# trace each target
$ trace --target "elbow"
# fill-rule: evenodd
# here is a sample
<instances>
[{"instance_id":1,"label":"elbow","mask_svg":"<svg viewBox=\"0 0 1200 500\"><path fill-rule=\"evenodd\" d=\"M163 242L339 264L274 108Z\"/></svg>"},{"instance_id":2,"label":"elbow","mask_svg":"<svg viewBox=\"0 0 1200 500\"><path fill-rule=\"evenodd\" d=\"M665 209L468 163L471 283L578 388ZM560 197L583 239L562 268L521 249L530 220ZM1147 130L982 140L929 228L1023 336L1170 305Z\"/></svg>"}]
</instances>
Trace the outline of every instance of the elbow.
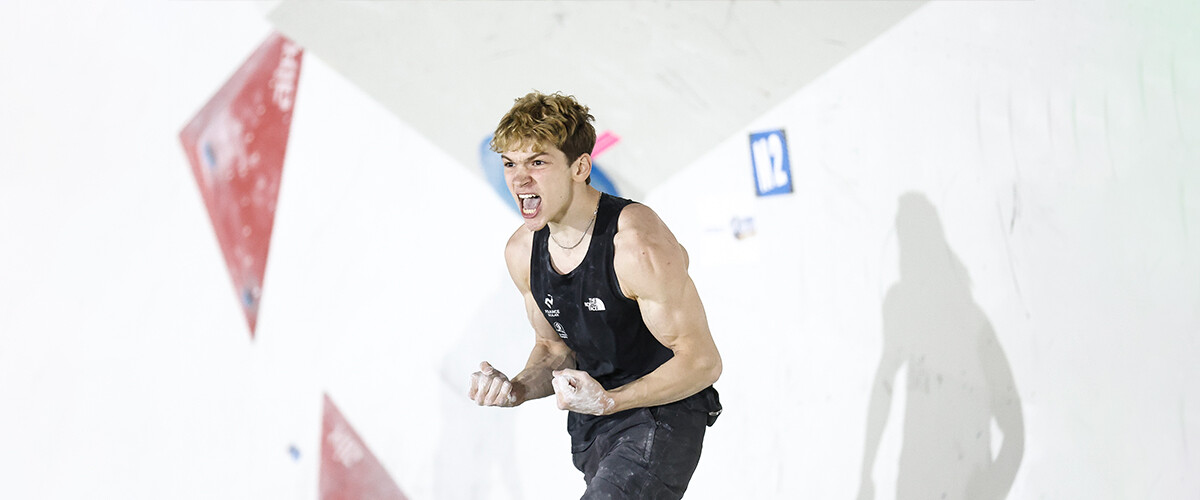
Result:
<instances>
[{"instance_id":1,"label":"elbow","mask_svg":"<svg viewBox=\"0 0 1200 500\"><path fill-rule=\"evenodd\" d=\"M723 369L722 361L720 355L714 352L712 355L705 358L701 364L701 373L703 373L708 386L714 384L721 376Z\"/></svg>"},{"instance_id":2,"label":"elbow","mask_svg":"<svg viewBox=\"0 0 1200 500\"><path fill-rule=\"evenodd\" d=\"M723 371L723 365L720 354L715 348L673 349L677 376L688 381L688 385L696 385L698 390L713 384L719 379Z\"/></svg>"}]
</instances>

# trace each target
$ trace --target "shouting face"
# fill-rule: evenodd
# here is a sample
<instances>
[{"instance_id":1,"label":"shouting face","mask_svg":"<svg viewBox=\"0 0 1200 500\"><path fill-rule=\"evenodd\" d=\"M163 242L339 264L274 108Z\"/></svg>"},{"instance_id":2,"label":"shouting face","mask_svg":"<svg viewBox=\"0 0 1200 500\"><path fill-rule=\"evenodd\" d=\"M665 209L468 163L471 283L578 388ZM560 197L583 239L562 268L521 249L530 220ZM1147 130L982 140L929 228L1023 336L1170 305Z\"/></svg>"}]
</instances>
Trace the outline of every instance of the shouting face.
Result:
<instances>
[{"instance_id":1,"label":"shouting face","mask_svg":"<svg viewBox=\"0 0 1200 500\"><path fill-rule=\"evenodd\" d=\"M553 147L546 147L544 151L536 151L532 148L516 151L507 151L501 154L506 182L525 221L526 228L536 232L548 224L561 222L575 196L576 183L583 184L590 169L589 157L585 154L570 164L562 151Z\"/></svg>"}]
</instances>

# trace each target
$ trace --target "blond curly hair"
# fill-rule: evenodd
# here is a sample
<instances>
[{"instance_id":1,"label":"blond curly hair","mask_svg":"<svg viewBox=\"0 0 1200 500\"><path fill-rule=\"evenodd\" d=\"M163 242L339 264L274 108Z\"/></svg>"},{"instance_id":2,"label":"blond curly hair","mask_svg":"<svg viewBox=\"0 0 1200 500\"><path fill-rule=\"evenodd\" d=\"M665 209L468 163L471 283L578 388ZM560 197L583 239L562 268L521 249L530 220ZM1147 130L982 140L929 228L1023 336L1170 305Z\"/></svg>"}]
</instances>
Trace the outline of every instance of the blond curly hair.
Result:
<instances>
[{"instance_id":1,"label":"blond curly hair","mask_svg":"<svg viewBox=\"0 0 1200 500\"><path fill-rule=\"evenodd\" d=\"M499 153L529 148L535 151L542 151L550 145L562 151L570 164L583 154L592 152L596 141L596 133L592 123L594 119L587 107L581 104L572 96L559 93L545 94L535 91L517 99L508 113L501 118L489 147L493 151Z\"/></svg>"}]
</instances>

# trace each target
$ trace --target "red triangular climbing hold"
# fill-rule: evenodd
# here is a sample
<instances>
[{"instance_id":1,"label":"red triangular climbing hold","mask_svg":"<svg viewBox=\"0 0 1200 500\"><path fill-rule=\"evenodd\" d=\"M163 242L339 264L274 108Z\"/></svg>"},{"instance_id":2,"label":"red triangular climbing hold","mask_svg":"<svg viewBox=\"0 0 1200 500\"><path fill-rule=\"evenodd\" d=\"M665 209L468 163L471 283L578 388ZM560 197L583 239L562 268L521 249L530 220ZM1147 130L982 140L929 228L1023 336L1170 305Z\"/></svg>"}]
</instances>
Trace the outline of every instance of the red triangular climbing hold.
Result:
<instances>
[{"instance_id":1,"label":"red triangular climbing hold","mask_svg":"<svg viewBox=\"0 0 1200 500\"><path fill-rule=\"evenodd\" d=\"M329 397L325 394L321 446L321 460L319 484L319 500L407 500L392 478L345 419Z\"/></svg>"},{"instance_id":2,"label":"red triangular climbing hold","mask_svg":"<svg viewBox=\"0 0 1200 500\"><path fill-rule=\"evenodd\" d=\"M301 47L279 34L271 34L179 134L207 209L253 339L256 325L270 240L303 52Z\"/></svg>"}]
</instances>

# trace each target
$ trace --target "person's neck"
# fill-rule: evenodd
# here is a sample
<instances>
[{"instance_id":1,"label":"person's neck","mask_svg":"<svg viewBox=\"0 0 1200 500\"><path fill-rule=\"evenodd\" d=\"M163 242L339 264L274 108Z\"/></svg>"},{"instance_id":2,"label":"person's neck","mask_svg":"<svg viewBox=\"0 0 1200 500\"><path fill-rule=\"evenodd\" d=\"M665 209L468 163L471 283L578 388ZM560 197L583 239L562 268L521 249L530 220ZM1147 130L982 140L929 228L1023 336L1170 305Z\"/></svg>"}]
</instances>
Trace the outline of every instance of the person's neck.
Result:
<instances>
[{"instance_id":1,"label":"person's neck","mask_svg":"<svg viewBox=\"0 0 1200 500\"><path fill-rule=\"evenodd\" d=\"M587 185L575 198L562 221L548 223L552 235L560 244L569 245L583 238L583 233L590 230L596 216L601 192Z\"/></svg>"}]
</instances>

